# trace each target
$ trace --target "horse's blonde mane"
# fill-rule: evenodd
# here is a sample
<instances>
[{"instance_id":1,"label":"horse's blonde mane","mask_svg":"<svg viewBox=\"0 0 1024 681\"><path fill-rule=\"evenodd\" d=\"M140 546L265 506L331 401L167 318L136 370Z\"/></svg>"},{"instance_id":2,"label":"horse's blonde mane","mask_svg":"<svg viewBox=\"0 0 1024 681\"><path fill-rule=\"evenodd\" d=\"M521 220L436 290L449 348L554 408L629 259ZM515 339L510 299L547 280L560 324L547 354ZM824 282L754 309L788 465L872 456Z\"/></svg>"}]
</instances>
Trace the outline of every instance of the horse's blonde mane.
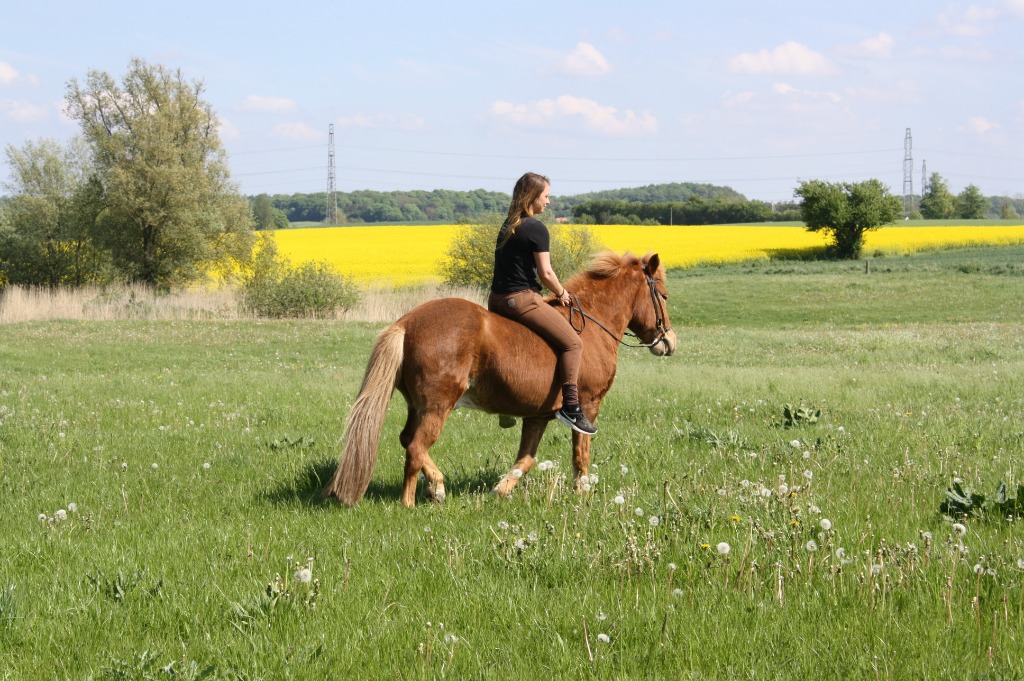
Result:
<instances>
[{"instance_id":1,"label":"horse's blonde mane","mask_svg":"<svg viewBox=\"0 0 1024 681\"><path fill-rule=\"evenodd\" d=\"M625 267L632 267L639 263L640 259L632 253L628 251L622 254L611 251L604 251L595 255L585 272L592 277L601 279L615 276Z\"/></svg>"}]
</instances>

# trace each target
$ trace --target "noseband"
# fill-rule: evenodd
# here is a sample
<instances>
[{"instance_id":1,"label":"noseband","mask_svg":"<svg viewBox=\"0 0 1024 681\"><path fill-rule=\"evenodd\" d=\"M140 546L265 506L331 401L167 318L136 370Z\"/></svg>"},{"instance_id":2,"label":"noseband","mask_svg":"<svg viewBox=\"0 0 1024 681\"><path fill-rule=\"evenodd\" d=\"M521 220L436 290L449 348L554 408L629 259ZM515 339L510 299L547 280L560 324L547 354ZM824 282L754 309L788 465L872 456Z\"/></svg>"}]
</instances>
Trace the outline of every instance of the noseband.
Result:
<instances>
[{"instance_id":1,"label":"noseband","mask_svg":"<svg viewBox=\"0 0 1024 681\"><path fill-rule=\"evenodd\" d=\"M573 328L580 335L585 328L587 319L591 321L622 345L627 347L640 348L650 348L663 342L671 327L667 325L665 308L663 302L665 298L657 289L657 283L661 279L655 279L646 272L644 273L655 315L657 334L654 340L648 343L630 343L617 336L603 324L591 315L583 310L576 296L570 292L571 303L569 313L569 321ZM627 329L626 333L639 341L639 337ZM578 314L581 320L578 325L574 318Z\"/></svg>"}]
</instances>

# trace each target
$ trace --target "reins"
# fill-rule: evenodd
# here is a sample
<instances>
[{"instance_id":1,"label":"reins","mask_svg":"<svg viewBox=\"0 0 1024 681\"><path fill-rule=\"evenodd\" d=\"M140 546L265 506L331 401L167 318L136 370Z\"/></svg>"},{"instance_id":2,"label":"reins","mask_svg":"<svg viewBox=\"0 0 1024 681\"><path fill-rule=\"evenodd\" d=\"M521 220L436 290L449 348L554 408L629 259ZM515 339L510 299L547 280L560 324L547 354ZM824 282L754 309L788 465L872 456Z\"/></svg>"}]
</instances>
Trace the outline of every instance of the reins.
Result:
<instances>
[{"instance_id":1,"label":"reins","mask_svg":"<svg viewBox=\"0 0 1024 681\"><path fill-rule=\"evenodd\" d=\"M657 291L656 284L659 280L653 278L645 272L645 276L656 318L657 337L649 343L630 343L619 337L596 318L584 311L576 295L570 292L569 322L573 329L580 335L585 328L587 320L591 321L620 344L626 347L637 348L650 348L664 341L666 334L670 330L665 323L665 316L663 308L659 303L658 299L662 295ZM636 334L627 329L626 334L640 340ZM578 314L581 320L577 323L574 318Z\"/></svg>"}]
</instances>

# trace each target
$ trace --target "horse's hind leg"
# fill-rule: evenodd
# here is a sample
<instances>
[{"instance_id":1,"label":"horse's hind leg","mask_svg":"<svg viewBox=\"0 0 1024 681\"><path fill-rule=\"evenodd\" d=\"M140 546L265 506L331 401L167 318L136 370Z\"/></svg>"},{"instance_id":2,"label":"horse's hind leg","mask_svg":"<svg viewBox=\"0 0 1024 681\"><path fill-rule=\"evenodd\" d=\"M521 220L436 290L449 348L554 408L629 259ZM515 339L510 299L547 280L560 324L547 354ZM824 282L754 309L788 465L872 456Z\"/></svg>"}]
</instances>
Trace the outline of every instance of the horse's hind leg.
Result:
<instances>
[{"instance_id":1,"label":"horse's hind leg","mask_svg":"<svg viewBox=\"0 0 1024 681\"><path fill-rule=\"evenodd\" d=\"M408 420L400 436L400 441L406 450L405 476L401 503L407 507L414 507L418 475L422 471L427 479L427 494L436 501L443 501L445 497L444 476L434 463L429 455L429 449L437 441L449 412L430 412L418 413L411 406L408 411Z\"/></svg>"},{"instance_id":2,"label":"horse's hind leg","mask_svg":"<svg viewBox=\"0 0 1024 681\"><path fill-rule=\"evenodd\" d=\"M550 419L546 418L524 418L518 455L512 469L505 476L504 475L492 491L501 496L509 496L518 482L536 463L536 454L540 441Z\"/></svg>"}]
</instances>

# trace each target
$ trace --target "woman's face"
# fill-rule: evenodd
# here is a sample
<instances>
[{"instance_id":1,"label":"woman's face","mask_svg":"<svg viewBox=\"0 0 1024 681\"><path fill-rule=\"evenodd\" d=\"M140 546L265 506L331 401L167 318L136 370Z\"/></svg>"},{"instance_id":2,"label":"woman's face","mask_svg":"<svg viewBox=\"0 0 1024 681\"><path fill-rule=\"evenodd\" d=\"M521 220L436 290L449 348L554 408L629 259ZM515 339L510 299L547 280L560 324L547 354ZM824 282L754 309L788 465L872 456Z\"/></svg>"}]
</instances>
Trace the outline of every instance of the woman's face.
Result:
<instances>
[{"instance_id":1,"label":"woman's face","mask_svg":"<svg viewBox=\"0 0 1024 681\"><path fill-rule=\"evenodd\" d=\"M550 185L546 185L542 191L530 206L530 215L537 215L542 213L550 202L549 198L550 190Z\"/></svg>"}]
</instances>

